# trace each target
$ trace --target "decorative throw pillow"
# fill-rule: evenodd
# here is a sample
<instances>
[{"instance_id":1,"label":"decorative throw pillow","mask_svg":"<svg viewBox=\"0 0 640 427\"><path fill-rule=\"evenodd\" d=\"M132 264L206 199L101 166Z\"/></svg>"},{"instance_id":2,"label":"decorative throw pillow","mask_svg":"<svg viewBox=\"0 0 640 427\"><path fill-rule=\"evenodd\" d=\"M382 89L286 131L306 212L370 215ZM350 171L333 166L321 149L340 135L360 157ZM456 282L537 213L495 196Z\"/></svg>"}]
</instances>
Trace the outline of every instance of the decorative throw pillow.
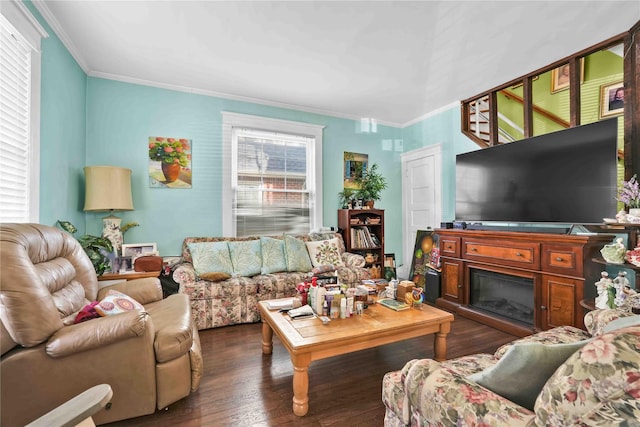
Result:
<instances>
[{"instance_id":1,"label":"decorative throw pillow","mask_svg":"<svg viewBox=\"0 0 640 427\"><path fill-rule=\"evenodd\" d=\"M201 274L219 272L231 275L233 271L227 240L219 242L207 242L189 243L188 246L196 273L199 277Z\"/></svg>"},{"instance_id":2,"label":"decorative throw pillow","mask_svg":"<svg viewBox=\"0 0 640 427\"><path fill-rule=\"evenodd\" d=\"M288 235L284 236L287 271L292 272L307 272L311 271L313 267L304 241Z\"/></svg>"},{"instance_id":3,"label":"decorative throw pillow","mask_svg":"<svg viewBox=\"0 0 640 427\"><path fill-rule=\"evenodd\" d=\"M512 346L496 364L480 372L470 375L468 379L477 383L499 395L508 399L532 411L536 400L547 381L559 366L565 363L566 359L591 340L584 340L579 342L548 345L533 342L517 343Z\"/></svg>"},{"instance_id":4,"label":"decorative throw pillow","mask_svg":"<svg viewBox=\"0 0 640 427\"><path fill-rule=\"evenodd\" d=\"M230 241L228 243L233 271L232 275L236 277L251 277L260 274L262 265L261 245L261 241L256 239L257 240L237 241Z\"/></svg>"},{"instance_id":5,"label":"decorative throw pillow","mask_svg":"<svg viewBox=\"0 0 640 427\"><path fill-rule=\"evenodd\" d=\"M312 273L315 274L320 274L333 272L337 269L336 266L329 264L325 265L323 265L316 267L313 268Z\"/></svg>"},{"instance_id":6,"label":"decorative throw pillow","mask_svg":"<svg viewBox=\"0 0 640 427\"><path fill-rule=\"evenodd\" d=\"M225 280L229 279L232 275L222 272L206 272L208 273L203 273L199 275L200 278L207 281L216 282Z\"/></svg>"},{"instance_id":7,"label":"decorative throw pillow","mask_svg":"<svg viewBox=\"0 0 640 427\"><path fill-rule=\"evenodd\" d=\"M330 264L336 266L343 265L340 252L337 238L336 238L319 241L306 242L307 249L312 263L314 267L318 267L322 265L326 265Z\"/></svg>"},{"instance_id":8,"label":"decorative throw pillow","mask_svg":"<svg viewBox=\"0 0 640 427\"><path fill-rule=\"evenodd\" d=\"M145 308L134 299L125 294L115 290L109 290L103 299L94 307L96 312L101 316L106 316L118 314L132 310L142 310Z\"/></svg>"},{"instance_id":9,"label":"decorative throw pillow","mask_svg":"<svg viewBox=\"0 0 640 427\"><path fill-rule=\"evenodd\" d=\"M602 333L607 333L619 329L626 327L640 325L640 315L635 315L633 316L622 317L612 321L605 326Z\"/></svg>"},{"instance_id":10,"label":"decorative throw pillow","mask_svg":"<svg viewBox=\"0 0 640 427\"><path fill-rule=\"evenodd\" d=\"M286 271L287 269L284 242L283 240L269 237L261 237L262 263L261 274L267 274Z\"/></svg>"}]
</instances>

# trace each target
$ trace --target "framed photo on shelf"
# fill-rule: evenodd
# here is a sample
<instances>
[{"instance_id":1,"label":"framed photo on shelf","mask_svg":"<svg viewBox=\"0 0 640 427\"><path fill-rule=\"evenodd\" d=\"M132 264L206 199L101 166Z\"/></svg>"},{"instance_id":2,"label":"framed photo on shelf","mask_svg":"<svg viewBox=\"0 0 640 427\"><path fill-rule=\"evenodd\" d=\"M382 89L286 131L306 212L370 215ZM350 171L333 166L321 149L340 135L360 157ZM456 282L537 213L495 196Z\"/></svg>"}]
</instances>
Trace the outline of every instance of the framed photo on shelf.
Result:
<instances>
[{"instance_id":1,"label":"framed photo on shelf","mask_svg":"<svg viewBox=\"0 0 640 427\"><path fill-rule=\"evenodd\" d=\"M158 255L157 247L156 243L138 243L134 244L122 244L122 256L129 256L134 259L140 256L153 255Z\"/></svg>"},{"instance_id":2,"label":"framed photo on shelf","mask_svg":"<svg viewBox=\"0 0 640 427\"><path fill-rule=\"evenodd\" d=\"M116 273L120 272L121 273L131 271L133 271L133 260L132 256L120 256L122 257L117 257L113 260L112 265L112 272Z\"/></svg>"},{"instance_id":3,"label":"framed photo on shelf","mask_svg":"<svg viewBox=\"0 0 640 427\"><path fill-rule=\"evenodd\" d=\"M614 83L606 84L601 86L600 105L600 118L610 117L622 114L624 111L624 87L622 81Z\"/></svg>"}]
</instances>

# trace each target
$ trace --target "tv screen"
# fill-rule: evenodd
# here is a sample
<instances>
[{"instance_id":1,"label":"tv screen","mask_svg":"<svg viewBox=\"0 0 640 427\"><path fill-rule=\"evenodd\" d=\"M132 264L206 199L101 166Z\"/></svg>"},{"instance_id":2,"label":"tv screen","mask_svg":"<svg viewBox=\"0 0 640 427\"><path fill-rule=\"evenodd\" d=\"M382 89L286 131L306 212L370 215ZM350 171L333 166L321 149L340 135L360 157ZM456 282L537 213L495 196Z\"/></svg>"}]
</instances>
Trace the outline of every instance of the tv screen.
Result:
<instances>
[{"instance_id":1,"label":"tv screen","mask_svg":"<svg viewBox=\"0 0 640 427\"><path fill-rule=\"evenodd\" d=\"M475 221L531 223L546 222L577 224L602 223L603 218L616 216L617 170L617 120L615 118L502 145L462 154L456 156L456 221Z\"/></svg>"}]
</instances>

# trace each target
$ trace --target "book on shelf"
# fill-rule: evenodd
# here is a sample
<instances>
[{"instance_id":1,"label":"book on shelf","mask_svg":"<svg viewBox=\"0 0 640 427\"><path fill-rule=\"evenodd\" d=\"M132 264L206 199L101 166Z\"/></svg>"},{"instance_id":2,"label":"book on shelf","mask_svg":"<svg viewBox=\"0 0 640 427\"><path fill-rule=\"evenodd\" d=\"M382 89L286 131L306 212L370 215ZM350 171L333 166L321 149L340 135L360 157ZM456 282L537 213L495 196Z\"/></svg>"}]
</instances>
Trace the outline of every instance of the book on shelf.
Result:
<instances>
[{"instance_id":1,"label":"book on shelf","mask_svg":"<svg viewBox=\"0 0 640 427\"><path fill-rule=\"evenodd\" d=\"M384 306L392 309L396 311L404 310L410 308L410 305L406 303L398 301L394 299L390 298L381 298L383 299L378 299L378 303Z\"/></svg>"},{"instance_id":2,"label":"book on shelf","mask_svg":"<svg viewBox=\"0 0 640 427\"><path fill-rule=\"evenodd\" d=\"M359 248L372 248L380 246L379 240L375 234L371 233L367 227L352 227L351 230L351 237L352 247Z\"/></svg>"}]
</instances>

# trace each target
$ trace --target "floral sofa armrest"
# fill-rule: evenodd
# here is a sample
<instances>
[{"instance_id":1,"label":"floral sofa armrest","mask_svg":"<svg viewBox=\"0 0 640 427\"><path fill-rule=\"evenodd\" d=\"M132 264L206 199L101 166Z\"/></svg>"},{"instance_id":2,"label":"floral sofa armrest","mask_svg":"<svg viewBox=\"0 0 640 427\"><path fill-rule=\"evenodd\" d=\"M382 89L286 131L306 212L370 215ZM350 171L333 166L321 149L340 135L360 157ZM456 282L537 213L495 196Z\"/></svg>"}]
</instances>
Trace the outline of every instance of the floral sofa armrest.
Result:
<instances>
[{"instance_id":1,"label":"floral sofa armrest","mask_svg":"<svg viewBox=\"0 0 640 427\"><path fill-rule=\"evenodd\" d=\"M419 389L409 395L413 411L411 425L479 425L496 426L500 425L517 426L526 426L535 417L533 412L493 392L466 378L465 374L445 366L430 370L429 374L422 377Z\"/></svg>"},{"instance_id":2,"label":"floral sofa armrest","mask_svg":"<svg viewBox=\"0 0 640 427\"><path fill-rule=\"evenodd\" d=\"M584 321L585 327L590 334L595 337L596 336L602 335L603 331L607 324L619 318L636 315L634 313L620 308L614 309L596 309L585 314Z\"/></svg>"},{"instance_id":3,"label":"floral sofa armrest","mask_svg":"<svg viewBox=\"0 0 640 427\"><path fill-rule=\"evenodd\" d=\"M178 293L184 293L185 287L193 287L196 281L197 276L194 268L192 264L188 262L183 262L175 267L173 271L173 280L179 284L179 289Z\"/></svg>"},{"instance_id":4,"label":"floral sofa armrest","mask_svg":"<svg viewBox=\"0 0 640 427\"><path fill-rule=\"evenodd\" d=\"M343 262L347 267L351 267L362 268L364 267L366 263L365 258L361 255L354 253L344 252L341 256Z\"/></svg>"}]
</instances>

